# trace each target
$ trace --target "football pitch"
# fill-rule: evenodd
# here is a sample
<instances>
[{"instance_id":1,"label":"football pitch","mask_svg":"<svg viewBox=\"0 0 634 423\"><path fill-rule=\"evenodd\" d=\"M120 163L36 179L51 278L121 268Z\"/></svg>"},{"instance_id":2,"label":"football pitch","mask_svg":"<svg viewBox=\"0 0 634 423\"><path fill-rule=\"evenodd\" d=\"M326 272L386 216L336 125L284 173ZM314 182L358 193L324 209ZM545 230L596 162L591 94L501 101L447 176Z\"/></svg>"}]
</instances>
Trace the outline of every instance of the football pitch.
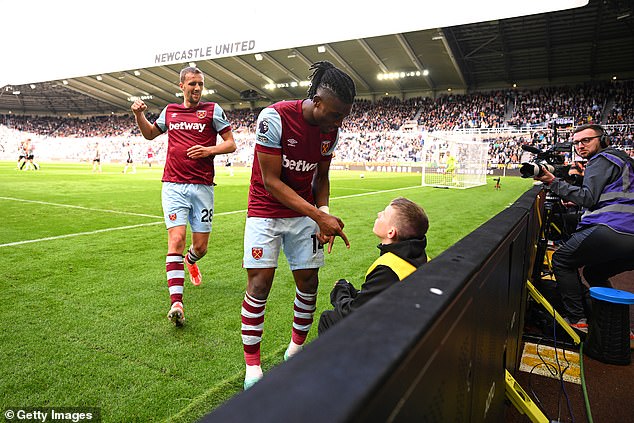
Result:
<instances>
[{"instance_id":1,"label":"football pitch","mask_svg":"<svg viewBox=\"0 0 634 423\"><path fill-rule=\"evenodd\" d=\"M103 422L156 421L195 421L243 389L244 366L240 330L240 310L246 284L246 273L241 265L250 169L236 167L234 177L223 167L217 166L213 228L207 256L199 263L204 282L199 287L192 286L186 277L184 297L186 325L177 329L165 318L170 305L165 272L166 235L160 201L162 169L139 166L136 174L122 174L120 165L104 165L102 173L92 173L90 164L43 164L40 171L17 171L14 162L0 162L0 203L3 221L0 231L0 279L2 283L0 387L0 409L36 407L98 407ZM433 258L511 203L532 186L532 181L509 177L501 179L501 190L494 190L491 177L487 186L463 190L420 187L420 174L380 173L332 171L330 210L344 221L351 247L348 251L339 238L320 273L320 284L315 323L321 311L329 307L329 290L337 279L346 278L359 289L366 271L378 254L372 227L377 214L394 198L402 195L422 205L429 217L428 254ZM262 347L263 368L265 372L280 363L289 340L293 314L294 282L282 255L267 307ZM316 337L316 323L309 334L309 342Z\"/></svg>"}]
</instances>

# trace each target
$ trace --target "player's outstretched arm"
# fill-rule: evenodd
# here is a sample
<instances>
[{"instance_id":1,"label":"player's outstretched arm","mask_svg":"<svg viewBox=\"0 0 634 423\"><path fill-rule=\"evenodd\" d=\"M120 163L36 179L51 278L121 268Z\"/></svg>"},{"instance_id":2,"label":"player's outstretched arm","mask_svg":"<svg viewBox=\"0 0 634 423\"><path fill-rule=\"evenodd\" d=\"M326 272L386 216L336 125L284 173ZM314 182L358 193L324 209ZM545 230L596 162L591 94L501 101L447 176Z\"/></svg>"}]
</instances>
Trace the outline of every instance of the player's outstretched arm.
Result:
<instances>
[{"instance_id":1,"label":"player's outstretched arm","mask_svg":"<svg viewBox=\"0 0 634 423\"><path fill-rule=\"evenodd\" d=\"M137 98L131 106L131 109L135 117L136 122L142 134L146 139L151 140L155 138L161 134L160 130L154 125L149 122L144 113L147 109L147 105L141 100Z\"/></svg>"}]
</instances>

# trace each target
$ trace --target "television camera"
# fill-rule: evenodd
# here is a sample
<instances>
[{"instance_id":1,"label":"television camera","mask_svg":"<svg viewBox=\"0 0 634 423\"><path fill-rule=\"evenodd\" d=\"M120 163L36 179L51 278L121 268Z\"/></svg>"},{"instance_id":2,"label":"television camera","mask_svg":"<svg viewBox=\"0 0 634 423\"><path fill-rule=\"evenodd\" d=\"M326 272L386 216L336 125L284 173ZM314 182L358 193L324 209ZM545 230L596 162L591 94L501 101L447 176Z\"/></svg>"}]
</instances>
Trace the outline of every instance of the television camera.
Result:
<instances>
[{"instance_id":1,"label":"television camera","mask_svg":"<svg viewBox=\"0 0 634 423\"><path fill-rule=\"evenodd\" d=\"M572 148L572 142L555 143L550 149L543 151L533 146L521 145L522 150L535 154L534 161L522 163L520 168L521 178L527 178L540 177L547 171L573 185L581 186L584 178L580 173L570 172L572 165L564 165L566 153L570 155ZM567 238L574 228L578 219L578 209L564 206L561 199L549 189L547 185L544 185L545 197L545 218L541 229L543 242L558 240L562 238Z\"/></svg>"},{"instance_id":2,"label":"television camera","mask_svg":"<svg viewBox=\"0 0 634 423\"><path fill-rule=\"evenodd\" d=\"M547 150L543 151L535 147L524 145L521 146L522 150L527 151L535 155L533 162L525 162L521 164L520 173L522 178L529 178L538 177L544 174L544 169L552 173L557 177L564 178L568 178L568 174L570 167L569 165L564 165L565 159L564 153L572 153L572 142L555 143L557 144Z\"/></svg>"},{"instance_id":3,"label":"television camera","mask_svg":"<svg viewBox=\"0 0 634 423\"><path fill-rule=\"evenodd\" d=\"M535 154L534 162L525 162L521 164L520 173L522 178L530 178L543 176L544 170L551 172L554 176L559 177L571 184L577 186L581 186L583 182L582 170L575 165L574 168L577 172L570 173L571 165L564 165L565 159L565 153L572 153L572 142L563 142L557 143L550 149L543 151L535 147L524 145L521 146L522 150Z\"/></svg>"}]
</instances>

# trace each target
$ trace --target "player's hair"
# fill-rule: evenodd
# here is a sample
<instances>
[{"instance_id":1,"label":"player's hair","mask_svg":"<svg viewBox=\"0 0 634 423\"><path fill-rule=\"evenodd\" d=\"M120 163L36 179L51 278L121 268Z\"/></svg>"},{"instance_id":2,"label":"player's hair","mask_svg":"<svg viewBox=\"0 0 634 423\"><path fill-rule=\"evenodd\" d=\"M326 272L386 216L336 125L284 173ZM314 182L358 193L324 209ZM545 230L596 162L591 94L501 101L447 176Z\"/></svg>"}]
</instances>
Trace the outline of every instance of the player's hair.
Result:
<instances>
[{"instance_id":1,"label":"player's hair","mask_svg":"<svg viewBox=\"0 0 634 423\"><path fill-rule=\"evenodd\" d=\"M193 73L194 74L200 74L204 76L203 72L199 69L195 67L190 66L185 68L180 71L180 83L184 83L187 74Z\"/></svg>"},{"instance_id":2,"label":"player's hair","mask_svg":"<svg viewBox=\"0 0 634 423\"><path fill-rule=\"evenodd\" d=\"M356 95L356 91L354 82L349 75L336 67L328 61L321 61L313 63L309 69L313 71L310 77L311 84L308 91L308 98L312 98L316 95L318 88L326 89L335 95L338 99L347 104L352 104Z\"/></svg>"},{"instance_id":3,"label":"player's hair","mask_svg":"<svg viewBox=\"0 0 634 423\"><path fill-rule=\"evenodd\" d=\"M389 203L395 210L398 215L395 224L397 231L397 237L399 241L411 239L423 239L429 227L429 220L423 208L410 200L403 197L398 197Z\"/></svg>"}]
</instances>

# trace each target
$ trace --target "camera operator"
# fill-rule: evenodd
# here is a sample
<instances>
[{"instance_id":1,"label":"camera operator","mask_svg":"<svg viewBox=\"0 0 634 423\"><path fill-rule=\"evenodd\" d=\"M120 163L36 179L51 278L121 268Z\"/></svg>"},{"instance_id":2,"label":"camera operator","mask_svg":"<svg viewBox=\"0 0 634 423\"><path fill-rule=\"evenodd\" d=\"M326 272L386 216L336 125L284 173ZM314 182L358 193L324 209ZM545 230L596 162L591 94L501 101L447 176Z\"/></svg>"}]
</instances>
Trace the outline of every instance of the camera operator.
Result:
<instances>
[{"instance_id":1,"label":"camera operator","mask_svg":"<svg viewBox=\"0 0 634 423\"><path fill-rule=\"evenodd\" d=\"M553 255L553 268L564 309L561 313L571 326L583 332L587 331L587 315L584 309L584 299L587 289L581 282L578 269L583 267L583 276L590 286L610 286L608 278L622 272L634 269L634 160L624 153L609 146L609 140L602 126L595 124L587 124L577 127L573 132L573 144L579 156L588 160L581 186L572 185L561 178L556 177L546 169L539 175L533 178L549 186L551 191L566 201L571 201L585 209L576 230L569 239L562 244Z\"/></svg>"}]
</instances>

